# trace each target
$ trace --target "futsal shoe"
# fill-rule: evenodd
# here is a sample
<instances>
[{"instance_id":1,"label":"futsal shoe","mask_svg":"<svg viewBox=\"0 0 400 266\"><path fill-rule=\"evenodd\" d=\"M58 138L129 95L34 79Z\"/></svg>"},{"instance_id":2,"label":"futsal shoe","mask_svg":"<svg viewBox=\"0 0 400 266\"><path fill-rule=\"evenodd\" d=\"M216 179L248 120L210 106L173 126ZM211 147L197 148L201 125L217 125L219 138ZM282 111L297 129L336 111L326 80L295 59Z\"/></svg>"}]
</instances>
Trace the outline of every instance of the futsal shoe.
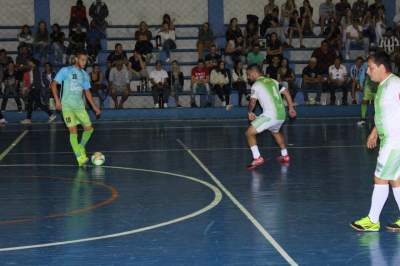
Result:
<instances>
[{"instance_id":1,"label":"futsal shoe","mask_svg":"<svg viewBox=\"0 0 400 266\"><path fill-rule=\"evenodd\" d=\"M78 157L77 158L78 166L81 167L85 166L86 164L89 160L89 159L86 155L82 155Z\"/></svg>"},{"instance_id":2,"label":"futsal shoe","mask_svg":"<svg viewBox=\"0 0 400 266\"><path fill-rule=\"evenodd\" d=\"M282 163L283 164L289 164L290 160L290 159L289 155L285 155L287 156L281 156L277 157L278 162Z\"/></svg>"},{"instance_id":3,"label":"futsal shoe","mask_svg":"<svg viewBox=\"0 0 400 266\"><path fill-rule=\"evenodd\" d=\"M261 165L265 162L264 158L260 156L261 157L256 158L258 159L253 159L253 160L247 167L248 170L252 170Z\"/></svg>"},{"instance_id":4,"label":"futsal shoe","mask_svg":"<svg viewBox=\"0 0 400 266\"><path fill-rule=\"evenodd\" d=\"M380 223L373 223L368 216L363 218L362 218L359 220L352 222L350 225L352 228L358 231L369 232L376 232L380 230Z\"/></svg>"},{"instance_id":5,"label":"futsal shoe","mask_svg":"<svg viewBox=\"0 0 400 266\"><path fill-rule=\"evenodd\" d=\"M386 229L391 232L400 232L400 218L398 219L393 223L386 226Z\"/></svg>"}]
</instances>

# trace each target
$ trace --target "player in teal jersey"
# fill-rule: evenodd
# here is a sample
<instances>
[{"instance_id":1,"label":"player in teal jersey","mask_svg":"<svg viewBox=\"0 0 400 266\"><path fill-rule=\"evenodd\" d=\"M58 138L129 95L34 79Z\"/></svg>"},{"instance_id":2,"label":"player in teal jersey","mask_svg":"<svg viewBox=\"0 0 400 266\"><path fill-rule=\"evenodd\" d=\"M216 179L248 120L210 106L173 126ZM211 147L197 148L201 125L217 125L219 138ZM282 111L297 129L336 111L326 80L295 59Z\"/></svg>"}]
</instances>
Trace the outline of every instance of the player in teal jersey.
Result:
<instances>
[{"instance_id":1,"label":"player in teal jersey","mask_svg":"<svg viewBox=\"0 0 400 266\"><path fill-rule=\"evenodd\" d=\"M281 156L277 159L283 163L289 163L290 158L287 151L285 141L280 129L286 118L286 113L282 95L284 96L287 102L289 110L289 114L292 118L296 117L296 113L291 96L287 88L280 87L278 82L276 80L262 76L261 71L257 65L250 65L247 70L248 80L255 82L253 83L251 90L251 96L248 109L248 118L251 122L251 124L246 132L247 140L253 155L253 161L246 167L251 170L264 163L263 157L261 157L257 144L256 135L268 129L272 134L275 140L281 149ZM253 112L257 102L258 101L263 110L263 113L257 117Z\"/></svg>"},{"instance_id":2,"label":"player in teal jersey","mask_svg":"<svg viewBox=\"0 0 400 266\"><path fill-rule=\"evenodd\" d=\"M60 69L51 85L52 92L55 100L56 109L62 112L65 123L69 130L70 136L70 142L79 166L83 166L88 160L86 153L85 147L89 140L94 130L88 114L86 110L83 95L84 94L87 100L96 114L96 117L100 115L101 111L94 102L90 89L91 88L89 76L84 69L87 63L88 55L84 52L78 52L75 57L75 61L72 66L64 67ZM77 128L78 124L82 126L84 130L80 144L78 141L78 132ZM57 88L57 84L62 84L61 101L58 93Z\"/></svg>"},{"instance_id":3,"label":"player in teal jersey","mask_svg":"<svg viewBox=\"0 0 400 266\"><path fill-rule=\"evenodd\" d=\"M378 139L380 140L380 148L375 171L374 186L369 214L365 217L351 223L351 225L355 230L362 231L379 231L380 227L379 217L386 202L389 194L389 184L392 188L393 194L400 210L400 78L393 74L391 70L391 60L389 55L384 52L378 52L368 58L368 74L373 82L379 82L374 103L375 105L375 126L369 136L367 142L367 147L371 149L376 148ZM400 232L400 219L397 219L395 222L386 226L389 231Z\"/></svg>"}]
</instances>

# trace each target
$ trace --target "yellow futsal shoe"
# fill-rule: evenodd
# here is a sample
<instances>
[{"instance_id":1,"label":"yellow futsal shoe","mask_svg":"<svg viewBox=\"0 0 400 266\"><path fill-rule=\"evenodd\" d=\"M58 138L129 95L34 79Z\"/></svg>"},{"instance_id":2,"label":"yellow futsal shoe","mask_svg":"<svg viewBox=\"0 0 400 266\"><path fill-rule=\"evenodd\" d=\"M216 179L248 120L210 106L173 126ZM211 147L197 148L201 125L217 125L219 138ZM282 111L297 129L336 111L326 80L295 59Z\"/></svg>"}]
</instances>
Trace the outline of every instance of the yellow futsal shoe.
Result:
<instances>
[{"instance_id":1,"label":"yellow futsal shoe","mask_svg":"<svg viewBox=\"0 0 400 266\"><path fill-rule=\"evenodd\" d=\"M82 155L78 157L77 156L77 160L79 167L80 167L84 166L89 160L89 158L84 154Z\"/></svg>"},{"instance_id":2,"label":"yellow futsal shoe","mask_svg":"<svg viewBox=\"0 0 400 266\"><path fill-rule=\"evenodd\" d=\"M354 229L358 231L371 232L376 232L380 230L380 223L373 223L368 216L367 216L351 223L350 226Z\"/></svg>"},{"instance_id":3,"label":"yellow futsal shoe","mask_svg":"<svg viewBox=\"0 0 400 266\"><path fill-rule=\"evenodd\" d=\"M386 228L388 231L395 232L400 232L400 218L398 219L393 223L386 226Z\"/></svg>"}]
</instances>

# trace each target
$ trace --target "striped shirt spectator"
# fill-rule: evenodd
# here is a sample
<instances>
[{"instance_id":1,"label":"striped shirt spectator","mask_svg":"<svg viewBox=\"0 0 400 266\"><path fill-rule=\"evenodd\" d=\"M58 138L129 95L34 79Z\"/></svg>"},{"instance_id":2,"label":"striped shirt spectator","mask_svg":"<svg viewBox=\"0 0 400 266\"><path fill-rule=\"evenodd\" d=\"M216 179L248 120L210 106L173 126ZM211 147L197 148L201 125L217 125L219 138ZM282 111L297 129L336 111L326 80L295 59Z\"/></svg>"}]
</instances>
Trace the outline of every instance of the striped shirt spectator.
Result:
<instances>
[{"instance_id":1,"label":"striped shirt spectator","mask_svg":"<svg viewBox=\"0 0 400 266\"><path fill-rule=\"evenodd\" d=\"M397 37L392 35L390 31L390 34L388 31L388 35L384 37L381 40L379 46L381 48L387 53L390 55L392 55L395 51L399 49L400 43Z\"/></svg>"}]
</instances>

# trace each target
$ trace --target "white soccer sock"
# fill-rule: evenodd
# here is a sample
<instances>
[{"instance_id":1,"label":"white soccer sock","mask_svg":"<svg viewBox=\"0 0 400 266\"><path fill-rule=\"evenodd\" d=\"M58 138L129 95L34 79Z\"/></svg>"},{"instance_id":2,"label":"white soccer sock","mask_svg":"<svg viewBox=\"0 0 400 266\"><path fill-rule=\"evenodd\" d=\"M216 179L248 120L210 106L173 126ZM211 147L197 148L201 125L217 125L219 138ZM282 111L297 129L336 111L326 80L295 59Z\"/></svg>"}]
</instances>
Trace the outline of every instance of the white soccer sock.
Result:
<instances>
[{"instance_id":1,"label":"white soccer sock","mask_svg":"<svg viewBox=\"0 0 400 266\"><path fill-rule=\"evenodd\" d=\"M400 187L392 187L393 194L398 206L398 207L400 211Z\"/></svg>"},{"instance_id":2,"label":"white soccer sock","mask_svg":"<svg viewBox=\"0 0 400 266\"><path fill-rule=\"evenodd\" d=\"M286 148L285 149L281 149L281 156L287 156L288 154L288 152Z\"/></svg>"},{"instance_id":3,"label":"white soccer sock","mask_svg":"<svg viewBox=\"0 0 400 266\"><path fill-rule=\"evenodd\" d=\"M388 197L389 193L389 184L381 185L376 184L375 183L371 201L371 206L370 211L368 216L373 223L375 223L379 222L379 218L382 210Z\"/></svg>"},{"instance_id":4,"label":"white soccer sock","mask_svg":"<svg viewBox=\"0 0 400 266\"><path fill-rule=\"evenodd\" d=\"M256 159L260 157L260 153L257 145L255 145L251 147L250 148L252 152L253 158Z\"/></svg>"}]
</instances>

